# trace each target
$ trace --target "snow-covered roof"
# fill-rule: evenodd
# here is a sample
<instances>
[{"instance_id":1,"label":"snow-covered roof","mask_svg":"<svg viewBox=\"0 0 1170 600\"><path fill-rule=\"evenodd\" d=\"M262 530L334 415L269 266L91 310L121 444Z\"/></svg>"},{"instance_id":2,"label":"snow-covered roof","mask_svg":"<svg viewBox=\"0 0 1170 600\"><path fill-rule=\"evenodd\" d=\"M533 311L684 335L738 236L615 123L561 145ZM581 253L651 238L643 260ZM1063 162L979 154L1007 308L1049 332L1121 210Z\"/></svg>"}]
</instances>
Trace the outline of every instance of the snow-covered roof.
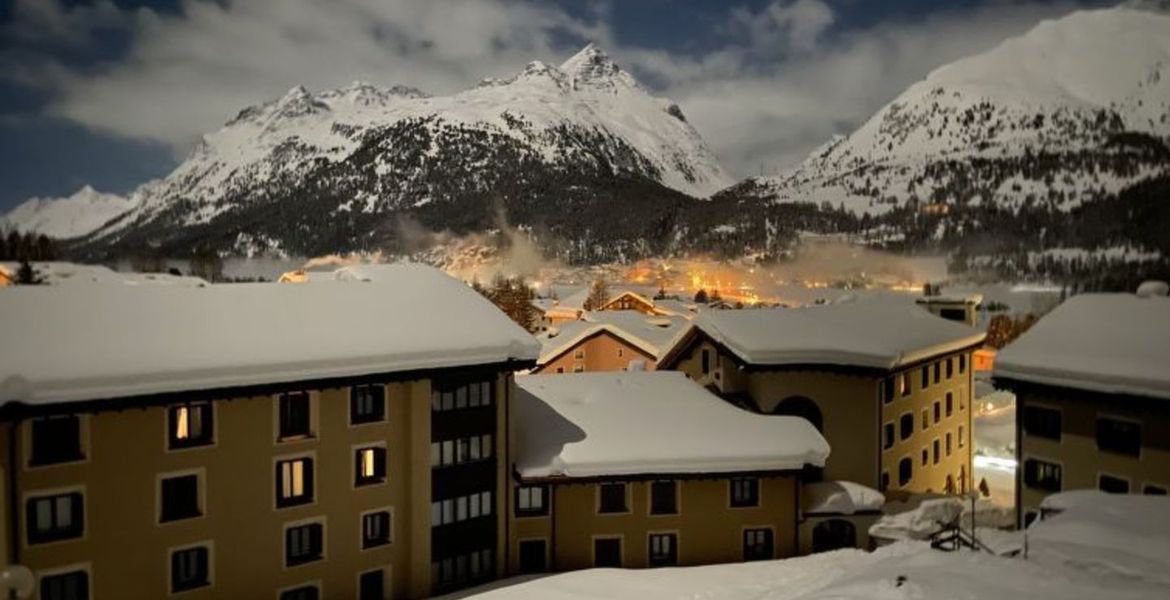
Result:
<instances>
[{"instance_id":1,"label":"snow-covered roof","mask_svg":"<svg viewBox=\"0 0 1170 600\"><path fill-rule=\"evenodd\" d=\"M540 364L546 363L588 338L602 332L607 332L625 341L653 357L657 358L683 329L687 321L680 317L650 316L634 311L599 311L585 313L580 321L569 321L537 336L542 345Z\"/></svg>"},{"instance_id":2,"label":"snow-covered roof","mask_svg":"<svg viewBox=\"0 0 1170 600\"><path fill-rule=\"evenodd\" d=\"M478 293L434 268L415 265L395 265L380 282L340 285L221 284L198 288L162 286L92 286L83 293L47 286L21 286L0 293L0 401L36 404L111 398L148 394L495 363L509 360L532 361L539 355L539 343Z\"/></svg>"},{"instance_id":3,"label":"snow-covered roof","mask_svg":"<svg viewBox=\"0 0 1170 600\"><path fill-rule=\"evenodd\" d=\"M948 304L977 305L981 304L983 300L983 295L976 293L971 294L940 295L921 297L916 299L916 303L921 304Z\"/></svg>"},{"instance_id":4,"label":"snow-covered roof","mask_svg":"<svg viewBox=\"0 0 1170 600\"><path fill-rule=\"evenodd\" d=\"M198 287L209 285L207 281L199 277L156 273L120 272L103 265L88 264L54 261L30 262L35 275L46 285L105 284L146 285L164 285ZM20 263L7 262L0 264L0 268L16 273Z\"/></svg>"},{"instance_id":5,"label":"snow-covered roof","mask_svg":"<svg viewBox=\"0 0 1170 600\"><path fill-rule=\"evenodd\" d=\"M801 469L805 465L822 466L830 451L826 441L809 422L801 418L750 413L730 405L677 372L647 372L641 371L519 376L515 379L519 388L515 402L517 469L526 478L561 477L572 478L653 474L710 473Z\"/></svg>"},{"instance_id":6,"label":"snow-covered roof","mask_svg":"<svg viewBox=\"0 0 1170 600\"><path fill-rule=\"evenodd\" d=\"M802 511L806 514L835 514L850 515L861 512L879 511L886 502L884 494L877 490L849 481L810 482L802 486Z\"/></svg>"},{"instance_id":7,"label":"snow-covered roof","mask_svg":"<svg viewBox=\"0 0 1170 600\"><path fill-rule=\"evenodd\" d=\"M1121 393L1170 399L1170 352L1166 349L1170 336L1170 298L1156 296L1144 298L1131 294L1085 294L1071 297L998 354L993 371L994 377L1108 393Z\"/></svg>"},{"instance_id":8,"label":"snow-covered roof","mask_svg":"<svg viewBox=\"0 0 1170 600\"><path fill-rule=\"evenodd\" d=\"M714 311L703 312L691 326L725 347L745 362L752 365L829 364L891 369L940 354L979 344L985 337L984 333L962 324L943 319L912 305L877 302L858 302L798 308Z\"/></svg>"}]
</instances>

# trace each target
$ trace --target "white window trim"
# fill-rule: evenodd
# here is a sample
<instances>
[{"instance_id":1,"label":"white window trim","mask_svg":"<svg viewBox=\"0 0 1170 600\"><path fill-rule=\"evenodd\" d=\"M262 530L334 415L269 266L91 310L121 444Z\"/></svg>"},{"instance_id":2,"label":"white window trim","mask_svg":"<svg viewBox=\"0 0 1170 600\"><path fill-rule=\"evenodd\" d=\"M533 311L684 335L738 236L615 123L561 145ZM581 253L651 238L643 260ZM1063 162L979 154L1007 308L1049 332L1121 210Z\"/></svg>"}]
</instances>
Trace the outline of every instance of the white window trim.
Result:
<instances>
[{"instance_id":1,"label":"white window trim","mask_svg":"<svg viewBox=\"0 0 1170 600\"><path fill-rule=\"evenodd\" d=\"M219 408L214 400L196 400L189 402L177 402L163 406L163 449L165 454L182 453L217 448L219 439ZM212 438L209 443L187 447L171 448L170 443L170 411L172 407L188 405L205 402L211 406L212 420Z\"/></svg>"},{"instance_id":2,"label":"white window trim","mask_svg":"<svg viewBox=\"0 0 1170 600\"><path fill-rule=\"evenodd\" d=\"M62 566L39 570L35 572L34 592L32 597L39 597L41 583L44 578L52 576L61 575L78 571L86 573L88 585L88 592L87 599L94 599L94 584L92 562L88 562L75 563Z\"/></svg>"},{"instance_id":3,"label":"white window trim","mask_svg":"<svg viewBox=\"0 0 1170 600\"><path fill-rule=\"evenodd\" d=\"M215 589L215 547L213 538L201 541L169 547L165 553L166 567L166 581L167 593L168 597L182 596L189 593ZM173 591L172 586L173 579L172 566L172 556L175 552L200 547L208 547L208 584L187 590Z\"/></svg>"},{"instance_id":4,"label":"white window trim","mask_svg":"<svg viewBox=\"0 0 1170 600\"><path fill-rule=\"evenodd\" d=\"M75 485L62 487L27 490L22 493L20 506L12 509L21 511L21 517L20 544L22 549L54 547L56 545L80 542L87 540L90 521L87 490L85 485ZM81 496L83 523L81 534L77 537L33 544L29 544L28 536L30 521L27 512L27 507L29 499L73 493L80 492Z\"/></svg>"},{"instance_id":5,"label":"white window trim","mask_svg":"<svg viewBox=\"0 0 1170 600\"><path fill-rule=\"evenodd\" d=\"M390 470L390 454L385 440L374 441L352 444L350 448L350 453L351 489L358 490L388 485L391 477ZM379 482L368 483L360 485L357 484L357 474L356 456L357 452L362 449L369 449L371 448L380 448L385 450L385 476L383 480ZM314 478L316 470L314 467Z\"/></svg>"},{"instance_id":6,"label":"white window trim","mask_svg":"<svg viewBox=\"0 0 1170 600\"><path fill-rule=\"evenodd\" d=\"M178 523L191 522L206 518L207 514L207 480L205 466L190 469L157 473L155 480L155 512L154 517L156 526L163 527ZM197 478L198 506L200 511L199 516L165 522L161 520L162 504L162 480L195 474Z\"/></svg>"},{"instance_id":7,"label":"white window trim","mask_svg":"<svg viewBox=\"0 0 1170 600\"><path fill-rule=\"evenodd\" d=\"M319 490L317 485L318 467L318 462L316 458L316 450L279 455L272 457L270 472L272 485L271 490L271 499L273 510L278 511L294 508L315 506L318 502ZM276 473L276 467L280 462L308 457L313 463L311 484L312 492L312 498L310 502L284 507L279 506L277 499L279 491L279 482Z\"/></svg>"},{"instance_id":8,"label":"white window trim","mask_svg":"<svg viewBox=\"0 0 1170 600\"><path fill-rule=\"evenodd\" d=\"M384 424L388 422L390 417L389 413L390 399L390 385L383 383L371 383L369 384L360 384L370 387L379 386L383 388L382 403L383 407L382 414L382 418L378 420L360 423L354 423L353 419L354 417L352 399L353 389L359 385L354 385L346 387L347 421L347 427L350 429L355 429Z\"/></svg>"},{"instance_id":9,"label":"white window trim","mask_svg":"<svg viewBox=\"0 0 1170 600\"><path fill-rule=\"evenodd\" d=\"M280 560L283 572L312 565L320 565L326 563L328 559L328 525L326 516L323 515L309 518L284 522L281 528L281 553ZM321 559L291 566L287 564L288 553L287 542L287 533L289 529L319 522L322 526L322 538ZM293 589L309 584L300 584L286 589Z\"/></svg>"},{"instance_id":10,"label":"white window trim","mask_svg":"<svg viewBox=\"0 0 1170 600\"><path fill-rule=\"evenodd\" d=\"M274 597L278 600L280 599L282 594L298 589L308 587L314 587L317 589L319 598L326 598L322 579L315 579L317 580L305 581L292 585L277 589Z\"/></svg>"},{"instance_id":11,"label":"white window trim","mask_svg":"<svg viewBox=\"0 0 1170 600\"><path fill-rule=\"evenodd\" d=\"M22 451L23 457L22 464L24 471L37 471L68 466L85 465L90 463L92 455L90 433L91 429L90 424L91 415L87 413L68 413L60 415L47 415L50 417L77 416L79 420L79 443L82 455L80 460L42 465L32 465L32 422L38 418L28 419L21 424Z\"/></svg>"},{"instance_id":12,"label":"white window trim","mask_svg":"<svg viewBox=\"0 0 1170 600\"><path fill-rule=\"evenodd\" d=\"M357 546L360 552L367 552L390 548L394 546L396 537L395 534L396 520L393 506L383 506L365 510L360 513L358 521L358 542ZM381 512L385 512L389 513L390 522L389 541L385 544L369 547L364 547L364 531L363 526L365 517L368 515Z\"/></svg>"},{"instance_id":13,"label":"white window trim","mask_svg":"<svg viewBox=\"0 0 1170 600\"><path fill-rule=\"evenodd\" d=\"M271 395L272 413L272 438L275 447L315 442L319 440L320 436L319 406L320 402L320 390L297 390L293 389ZM286 438L280 438L280 397L286 393L303 392L309 396L309 426L311 432L309 436Z\"/></svg>"}]
</instances>

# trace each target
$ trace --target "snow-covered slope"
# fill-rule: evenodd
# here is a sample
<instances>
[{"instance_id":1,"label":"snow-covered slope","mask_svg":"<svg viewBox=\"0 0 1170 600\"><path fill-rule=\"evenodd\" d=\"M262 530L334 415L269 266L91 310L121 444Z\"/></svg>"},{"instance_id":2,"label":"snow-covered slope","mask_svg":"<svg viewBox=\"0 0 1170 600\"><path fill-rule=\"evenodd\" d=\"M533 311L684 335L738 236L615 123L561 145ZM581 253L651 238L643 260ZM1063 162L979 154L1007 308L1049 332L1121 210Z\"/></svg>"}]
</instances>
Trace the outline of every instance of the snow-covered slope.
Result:
<instances>
[{"instance_id":1,"label":"snow-covered slope","mask_svg":"<svg viewBox=\"0 0 1170 600\"><path fill-rule=\"evenodd\" d=\"M943 66L899 96L855 132L817 150L797 168L777 176L749 180L738 189L779 201L829 202L857 212L880 214L908 203L977 206L987 204L1010 208L1033 204L1064 210L1116 192L1134 183L1170 171L1170 15L1126 6L1076 13L1041 23L1023 36L1006 41L990 51ZM1149 2L1133 6L1149 10Z\"/></svg>"},{"instance_id":2,"label":"snow-covered slope","mask_svg":"<svg viewBox=\"0 0 1170 600\"><path fill-rule=\"evenodd\" d=\"M31 198L0 218L0 229L10 227L23 232L35 231L56 238L72 238L91 232L134 206L126 198L112 194L101 193L86 185L71 196L59 198Z\"/></svg>"},{"instance_id":3,"label":"snow-covered slope","mask_svg":"<svg viewBox=\"0 0 1170 600\"><path fill-rule=\"evenodd\" d=\"M554 173L640 176L691 196L704 197L732 182L675 103L651 95L592 44L558 67L534 61L512 78L483 80L477 87L450 96L431 97L408 87L381 88L364 82L316 94L297 86L280 99L247 108L218 131L208 134L190 156L167 177L142 187L132 195L137 207L123 219L99 233L99 237L118 240L124 232L162 219L174 226L205 226L221 215L302 194L316 194L315 186L326 187L335 196L330 215L379 214L465 200L469 194L502 194L500 180L522 180ZM260 246L279 247L281 240L261 240Z\"/></svg>"}]
</instances>

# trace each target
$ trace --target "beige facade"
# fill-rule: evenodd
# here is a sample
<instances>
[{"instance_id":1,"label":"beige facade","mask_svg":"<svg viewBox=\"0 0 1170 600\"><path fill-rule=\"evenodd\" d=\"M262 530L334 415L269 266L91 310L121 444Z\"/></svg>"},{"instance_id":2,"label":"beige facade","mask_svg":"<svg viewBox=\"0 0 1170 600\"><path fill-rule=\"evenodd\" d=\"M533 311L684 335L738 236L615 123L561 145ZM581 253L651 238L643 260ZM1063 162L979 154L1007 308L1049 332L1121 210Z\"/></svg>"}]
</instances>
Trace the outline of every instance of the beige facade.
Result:
<instances>
[{"instance_id":1,"label":"beige facade","mask_svg":"<svg viewBox=\"0 0 1170 600\"><path fill-rule=\"evenodd\" d=\"M1017 509L1022 519L1029 519L1039 511L1041 501L1050 493L1079 489L1114 489L1131 493L1165 494L1170 491L1170 402L1162 399L1106 394L1046 386L1022 384L1008 380L1008 384L1016 392L1018 451ZM1120 427L1112 437L1107 433L1113 423Z\"/></svg>"},{"instance_id":2,"label":"beige facade","mask_svg":"<svg viewBox=\"0 0 1170 600\"><path fill-rule=\"evenodd\" d=\"M758 483L758 503L747 507L732 507L731 476L706 476L699 478L675 479L677 504L674 514L651 515L651 480L608 479L604 482L624 484L627 510L615 513L601 513L601 481L545 482L542 489L547 490L546 514L538 516L518 516L516 508L517 494L512 497L509 568L511 574L524 573L526 569L521 558L521 545L530 542L541 543L546 550L546 571L563 571L595 567L595 539L620 539L621 567L641 569L650 565L650 536L663 534L672 535L676 553L674 565L684 566L744 561L745 557L745 532L768 532L771 548L763 558L780 558L797 555L798 481L794 474L766 474L745 477Z\"/></svg>"},{"instance_id":3,"label":"beige facade","mask_svg":"<svg viewBox=\"0 0 1170 600\"><path fill-rule=\"evenodd\" d=\"M632 361L640 361L645 370L654 370L656 363L655 357L608 331L602 330L565 349L559 354L537 368L533 373L542 374L609 371L626 370Z\"/></svg>"},{"instance_id":4,"label":"beige facade","mask_svg":"<svg viewBox=\"0 0 1170 600\"><path fill-rule=\"evenodd\" d=\"M960 492L972 486L972 422L970 404L973 387L971 349L941 355L893 371L825 365L805 365L766 367L747 365L703 335L696 335L692 342L674 350L659 367L680 370L701 385L750 410L772 414L796 414L810 419L822 432L832 450L823 472L825 480L848 480L886 491L921 492ZM887 426L893 426L893 440L887 440ZM908 479L904 476L906 459L910 460ZM912 417L903 429L903 416Z\"/></svg>"},{"instance_id":5,"label":"beige facade","mask_svg":"<svg viewBox=\"0 0 1170 600\"><path fill-rule=\"evenodd\" d=\"M0 429L0 465L4 465L3 559L28 566L41 582L45 576L77 570L88 573L89 598L149 599L168 598L278 598L281 591L308 584L318 585L321 598L359 598L359 576L381 570L385 598L420 598L432 593L432 454L432 378L384 382L385 417L375 422L352 425L349 386L308 386L311 435L289 440L278 440L278 392L228 398L184 395L181 400L211 400L213 433L210 444L181 449L169 447L169 401L70 404L80 417L82 460L31 467L31 419L9 420ZM30 543L30 505L38 498L75 491L81 494L83 526L78 534L60 540ZM507 372L484 373L494 391L495 434L491 438L495 490L506 490L506 419L511 377ZM199 515L161 523L163 478L196 475ZM172 594L172 551L198 546L208 549L208 584ZM312 488L309 502L279 508L281 459L312 458L312 469L303 476ZM309 523L321 523L321 557L293 567L286 564L287 527ZM384 479L359 487L360 449L380 448L385 450ZM363 549L363 517L372 511L390 514L389 541ZM491 497L494 557L504 556L506 493ZM494 559L488 578L503 574L505 561ZM286 391L306 390L293 384Z\"/></svg>"}]
</instances>

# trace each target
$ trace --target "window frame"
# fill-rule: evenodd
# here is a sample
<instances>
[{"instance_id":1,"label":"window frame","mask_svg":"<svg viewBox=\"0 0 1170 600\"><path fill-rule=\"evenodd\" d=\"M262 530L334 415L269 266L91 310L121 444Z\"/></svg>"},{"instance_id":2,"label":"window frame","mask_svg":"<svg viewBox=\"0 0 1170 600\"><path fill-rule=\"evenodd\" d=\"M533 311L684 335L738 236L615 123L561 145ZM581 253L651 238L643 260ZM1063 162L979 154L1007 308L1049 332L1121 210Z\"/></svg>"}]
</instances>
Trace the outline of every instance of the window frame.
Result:
<instances>
[{"instance_id":1,"label":"window frame","mask_svg":"<svg viewBox=\"0 0 1170 600\"><path fill-rule=\"evenodd\" d=\"M1097 490L1107 493L1114 494L1123 494L1125 495L1132 494L1134 488L1132 478L1118 475L1104 471L1098 471L1096 479ZM1109 492L1102 487L1103 482L1107 479L1125 484L1125 491Z\"/></svg>"},{"instance_id":2,"label":"window frame","mask_svg":"<svg viewBox=\"0 0 1170 600\"><path fill-rule=\"evenodd\" d=\"M1137 459L1141 459L1143 448L1143 423L1137 419L1106 413L1097 413L1094 422L1094 440L1097 451L1113 455ZM1116 445L1110 444L1106 446L1102 445L1102 422L1110 422L1136 428L1136 447L1131 450L1123 444ZM1134 441L1133 438L1124 438L1128 441Z\"/></svg>"},{"instance_id":3,"label":"window frame","mask_svg":"<svg viewBox=\"0 0 1170 600\"><path fill-rule=\"evenodd\" d=\"M359 542L358 546L361 551L365 551L392 545L394 544L394 509L391 505L362 511L359 515L359 525L358 530ZM387 515L386 531L386 535L384 539L375 539L366 537L366 521L368 517L384 514Z\"/></svg>"},{"instance_id":4,"label":"window frame","mask_svg":"<svg viewBox=\"0 0 1170 600\"><path fill-rule=\"evenodd\" d=\"M210 400L193 400L191 401L172 404L166 407L166 420L165 447L167 452L172 452L197 449L216 446L217 440L217 412L214 401ZM183 438L177 437L178 411L186 408L189 422L192 408L198 408L202 413L204 408L206 413L200 419L204 433L198 437L190 436ZM188 432L191 426L188 424Z\"/></svg>"},{"instance_id":5,"label":"window frame","mask_svg":"<svg viewBox=\"0 0 1170 600\"><path fill-rule=\"evenodd\" d=\"M774 526L748 526L741 529L741 557L743 562L750 562L776 559L776 538ZM754 534L765 534L762 544L753 544L749 547L749 535ZM757 546L766 547L769 552L749 553L749 549Z\"/></svg>"},{"instance_id":6,"label":"window frame","mask_svg":"<svg viewBox=\"0 0 1170 600\"><path fill-rule=\"evenodd\" d=\"M273 466L273 488L274 508L279 509L290 508L300 506L309 506L316 503L316 452L307 452L295 454L275 456L272 460ZM282 498L283 481L282 464L295 462L306 461L308 474L303 474L304 486L307 490L302 496L305 498L298 497Z\"/></svg>"},{"instance_id":7,"label":"window frame","mask_svg":"<svg viewBox=\"0 0 1170 600\"><path fill-rule=\"evenodd\" d=\"M652 568L669 567L678 566L679 556L679 532L676 530L668 531L655 531L647 532L647 567ZM666 556L665 561L655 559L654 544L656 538L665 538L669 540L670 546L670 550Z\"/></svg>"},{"instance_id":8,"label":"window frame","mask_svg":"<svg viewBox=\"0 0 1170 600\"><path fill-rule=\"evenodd\" d=\"M295 584L291 586L285 587L277 590L276 595L277 600L289 600L292 598L291 594L311 589L316 591L316 599L320 600L325 597L321 580L313 581Z\"/></svg>"},{"instance_id":9,"label":"window frame","mask_svg":"<svg viewBox=\"0 0 1170 600\"><path fill-rule=\"evenodd\" d=\"M167 573L168 595L174 596L190 591L214 588L215 579L214 540L205 540L198 542L168 548L166 553L167 561ZM175 577L177 574L175 570L176 553L203 550L207 553L204 558L205 563L203 566L204 570L202 582L184 587L176 587Z\"/></svg>"},{"instance_id":10,"label":"window frame","mask_svg":"<svg viewBox=\"0 0 1170 600\"><path fill-rule=\"evenodd\" d=\"M316 440L318 436L319 429L317 391L313 390L291 390L273 395L273 429L275 444L291 444ZM293 395L304 395L307 405L307 434L295 433L285 435L283 430L282 407L283 401Z\"/></svg>"},{"instance_id":11,"label":"window frame","mask_svg":"<svg viewBox=\"0 0 1170 600\"><path fill-rule=\"evenodd\" d=\"M1062 462L1031 455L1026 455L1021 463L1022 470L1021 479L1024 487L1051 493L1059 492L1063 490L1063 464ZM1054 487L1043 485L1043 479L1038 478L1029 483L1028 466L1030 462L1036 464L1038 469L1044 466L1051 466L1056 467L1057 478Z\"/></svg>"},{"instance_id":12,"label":"window frame","mask_svg":"<svg viewBox=\"0 0 1170 600\"><path fill-rule=\"evenodd\" d=\"M898 442L904 442L914 436L914 416L912 412L908 411L901 414L898 421ZM908 422L910 426L906 426Z\"/></svg>"},{"instance_id":13,"label":"window frame","mask_svg":"<svg viewBox=\"0 0 1170 600\"><path fill-rule=\"evenodd\" d=\"M1030 437L1054 441L1060 443L1063 438L1063 411L1061 407L1040 403L1026 402L1019 416L1019 427L1022 435ZM1039 418L1040 412L1054 413L1056 429L1054 437L1049 430L1051 415L1040 419L1041 423L1032 423L1044 425L1039 428L1029 428L1029 415Z\"/></svg>"},{"instance_id":14,"label":"window frame","mask_svg":"<svg viewBox=\"0 0 1170 600\"><path fill-rule=\"evenodd\" d=\"M624 568L626 563L625 558L625 552L624 535L594 535L591 539L591 564L593 568ZM617 565L598 565L598 542L617 542Z\"/></svg>"},{"instance_id":15,"label":"window frame","mask_svg":"<svg viewBox=\"0 0 1170 600\"><path fill-rule=\"evenodd\" d=\"M88 534L87 495L85 486L76 486L72 487L31 490L24 492L19 510L23 511L22 527L24 544L29 547L84 540ZM71 528L54 527L52 531L45 533L34 530L36 519L31 509L32 501L52 499L52 517L55 526L58 517L56 499L64 497L76 498L76 506L71 507L70 520L72 524Z\"/></svg>"},{"instance_id":16,"label":"window frame","mask_svg":"<svg viewBox=\"0 0 1170 600\"><path fill-rule=\"evenodd\" d=\"M206 517L206 481L205 468L201 468L160 473L156 477L156 525L163 525ZM164 491L164 481L187 477L194 477L196 481L195 494L196 513L191 515L169 518L164 518L166 506L166 499Z\"/></svg>"},{"instance_id":17,"label":"window frame","mask_svg":"<svg viewBox=\"0 0 1170 600\"><path fill-rule=\"evenodd\" d=\"M676 516L681 514L681 486L678 480L664 480L652 480L647 482L648 492L647 497L648 503L647 510L647 514L652 517L665 516ZM673 512L657 512L655 499L656 501L655 487L660 485L669 485L673 492L670 502Z\"/></svg>"},{"instance_id":18,"label":"window frame","mask_svg":"<svg viewBox=\"0 0 1170 600\"><path fill-rule=\"evenodd\" d=\"M282 525L282 565L285 570L316 563L321 563L327 561L327 524L326 517L322 516L291 522L287 522ZM308 558L292 561L290 553L290 532L295 529L311 528L312 527L319 527L319 547L317 552ZM314 539L310 537L310 545Z\"/></svg>"},{"instance_id":19,"label":"window frame","mask_svg":"<svg viewBox=\"0 0 1170 600\"><path fill-rule=\"evenodd\" d=\"M551 486L544 484L518 484L514 490L514 514L516 518L537 517L541 517L549 515L550 509L550 500ZM536 508L529 507L525 508L521 506L521 499L525 492L527 492L528 499L527 503L531 505L531 494L533 490L540 490L540 506Z\"/></svg>"},{"instance_id":20,"label":"window frame","mask_svg":"<svg viewBox=\"0 0 1170 600\"><path fill-rule=\"evenodd\" d=\"M82 600L92 600L93 596L92 565L90 562L82 562L49 569L39 570L35 571L35 593L37 598L44 599L48 597L44 592L44 588L45 580L55 578L78 574L84 575L85 587L85 594Z\"/></svg>"},{"instance_id":21,"label":"window frame","mask_svg":"<svg viewBox=\"0 0 1170 600\"><path fill-rule=\"evenodd\" d=\"M84 414L68 413L70 414L49 415L33 418L25 421L24 441L24 465L26 469L39 469L67 465L85 464L89 458L89 414ZM36 424L56 420L65 420L72 419L77 420L77 453L75 457L57 460L36 460Z\"/></svg>"},{"instance_id":22,"label":"window frame","mask_svg":"<svg viewBox=\"0 0 1170 600\"><path fill-rule=\"evenodd\" d=\"M350 428L387 422L389 417L388 386L381 383L371 383L367 384L356 384L349 386L348 421ZM361 399L359 390L379 390L380 394L375 394L374 405L379 406L374 417L364 416L359 416L359 403Z\"/></svg>"},{"instance_id":23,"label":"window frame","mask_svg":"<svg viewBox=\"0 0 1170 600\"><path fill-rule=\"evenodd\" d=\"M897 435L895 423L892 420L887 422L883 423L882 432L882 450L884 451L892 449L896 443L896 439Z\"/></svg>"},{"instance_id":24,"label":"window frame","mask_svg":"<svg viewBox=\"0 0 1170 600\"><path fill-rule=\"evenodd\" d=\"M389 480L389 457L385 441L355 444L350 447L353 458L352 466L353 466L351 482L354 489L364 488L374 486L387 484ZM363 455L368 451L372 453L372 464L374 473L370 476L364 476L362 472L364 465Z\"/></svg>"},{"instance_id":25,"label":"window frame","mask_svg":"<svg viewBox=\"0 0 1170 600\"><path fill-rule=\"evenodd\" d=\"M733 477L728 480L728 492L729 508L758 508L761 504L761 483L759 477ZM750 491L748 495L748 500L737 501L736 496L736 483L740 483L747 484Z\"/></svg>"},{"instance_id":26,"label":"window frame","mask_svg":"<svg viewBox=\"0 0 1170 600\"><path fill-rule=\"evenodd\" d=\"M899 459L898 466L898 475L899 473L898 487L903 488L912 483L914 474L913 458L909 456L904 456ZM908 465L909 472L908 476L903 476L903 465Z\"/></svg>"},{"instance_id":27,"label":"window frame","mask_svg":"<svg viewBox=\"0 0 1170 600\"><path fill-rule=\"evenodd\" d=\"M517 539L517 572L520 574L525 574L544 573L549 571L549 542L548 538L542 537L527 537ZM525 545L532 545L540 543L542 551L542 562L541 569L537 570L528 569L524 563L524 549Z\"/></svg>"},{"instance_id":28,"label":"window frame","mask_svg":"<svg viewBox=\"0 0 1170 600\"><path fill-rule=\"evenodd\" d=\"M617 515L628 514L631 512L629 483L625 482L599 482L596 487L597 507L596 514L601 515ZM622 504L620 510L607 509L605 499L606 498L605 489L612 486L620 486L622 490Z\"/></svg>"}]
</instances>

